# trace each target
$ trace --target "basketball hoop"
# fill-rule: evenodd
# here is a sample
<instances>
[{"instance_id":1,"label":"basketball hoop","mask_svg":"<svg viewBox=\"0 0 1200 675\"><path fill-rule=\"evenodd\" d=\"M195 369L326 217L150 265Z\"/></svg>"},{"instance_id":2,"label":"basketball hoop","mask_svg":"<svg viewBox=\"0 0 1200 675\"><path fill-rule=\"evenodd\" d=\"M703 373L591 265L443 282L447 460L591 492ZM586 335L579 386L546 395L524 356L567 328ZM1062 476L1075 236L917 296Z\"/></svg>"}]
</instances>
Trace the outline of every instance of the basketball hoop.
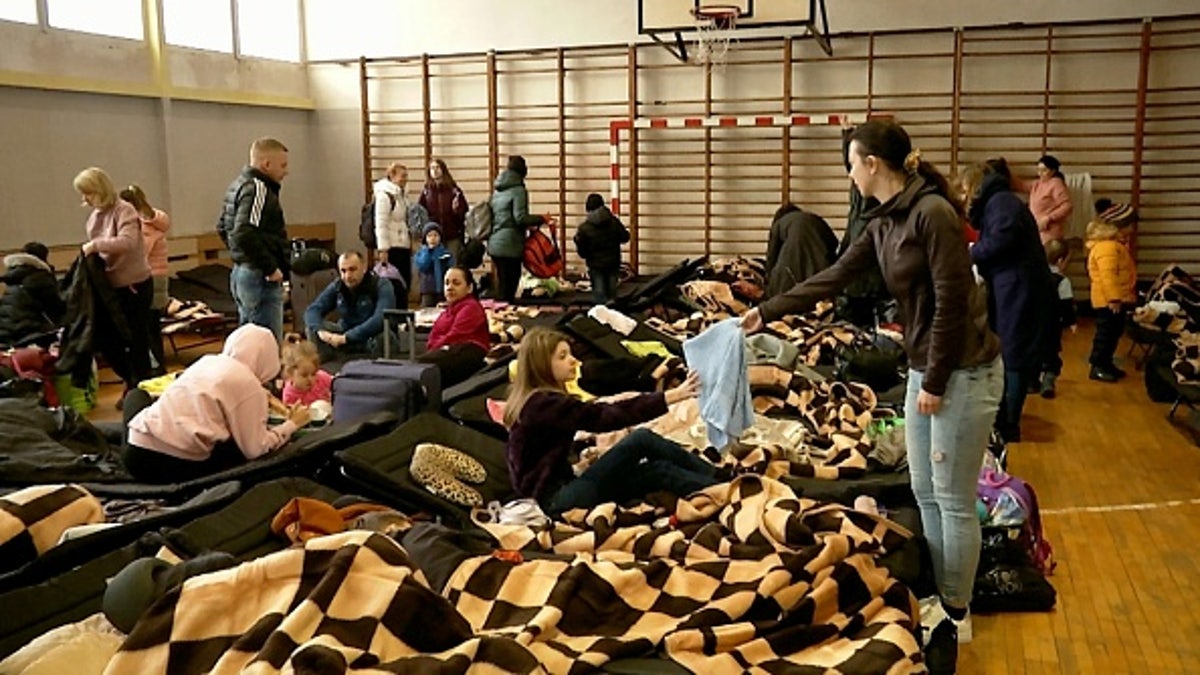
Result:
<instances>
[{"instance_id":1,"label":"basketball hoop","mask_svg":"<svg viewBox=\"0 0 1200 675\"><path fill-rule=\"evenodd\" d=\"M738 6L725 4L703 4L692 10L696 23L697 38L695 51L693 57L695 63L711 66L715 65L719 66L724 65L730 45L733 41L738 19L741 15L741 10Z\"/></svg>"}]
</instances>

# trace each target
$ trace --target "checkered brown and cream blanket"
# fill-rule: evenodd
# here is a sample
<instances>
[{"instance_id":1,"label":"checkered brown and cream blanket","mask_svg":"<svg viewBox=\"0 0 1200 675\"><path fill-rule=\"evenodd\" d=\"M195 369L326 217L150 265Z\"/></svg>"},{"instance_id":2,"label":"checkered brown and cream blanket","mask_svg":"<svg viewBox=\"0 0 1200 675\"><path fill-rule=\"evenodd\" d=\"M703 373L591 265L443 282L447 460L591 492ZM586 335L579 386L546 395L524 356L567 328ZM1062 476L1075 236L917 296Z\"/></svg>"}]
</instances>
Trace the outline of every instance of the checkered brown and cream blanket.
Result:
<instances>
[{"instance_id":1,"label":"checkered brown and cream blanket","mask_svg":"<svg viewBox=\"0 0 1200 675\"><path fill-rule=\"evenodd\" d=\"M150 607L108 666L106 673L398 673L402 672L567 673L591 671L617 658L656 652L695 672L924 673L914 629L917 606L909 590L876 563L876 557L902 543L909 534L887 520L800 498L778 481L747 476L676 501L673 507L603 505L589 511L576 510L542 531L519 526L488 526L509 554L467 558L454 572L441 596L431 590L400 544L382 534L354 531L313 538L296 547L225 570L191 578Z\"/></svg>"},{"instance_id":2,"label":"checkered brown and cream blanket","mask_svg":"<svg viewBox=\"0 0 1200 675\"><path fill-rule=\"evenodd\" d=\"M64 531L75 526L105 522L104 508L100 501L84 488L78 485L51 484L28 487L0 497L0 572L14 570L35 559L57 544Z\"/></svg>"},{"instance_id":3,"label":"checkered brown and cream blanket","mask_svg":"<svg viewBox=\"0 0 1200 675\"><path fill-rule=\"evenodd\" d=\"M381 534L358 530L309 539L302 545L225 570L195 577L161 597L141 618L105 671L106 675L220 673L356 673L459 672L510 673L544 672L527 648L502 635L477 635L446 599L433 592L397 542Z\"/></svg>"},{"instance_id":4,"label":"checkered brown and cream blanket","mask_svg":"<svg viewBox=\"0 0 1200 675\"><path fill-rule=\"evenodd\" d=\"M842 507L799 498L784 483L756 476L744 476L677 501L671 511L645 503L629 509L610 504L567 512L562 520L539 532L520 526L484 525L507 549L559 554L563 559L511 562L494 558L469 558L450 579L445 593L477 631L506 634L526 645L550 673L578 672L623 656L637 656L657 647L668 658L695 672L915 673L925 670L913 628L917 611L910 591L876 563L876 557L901 544L909 533L889 521Z\"/></svg>"}]
</instances>

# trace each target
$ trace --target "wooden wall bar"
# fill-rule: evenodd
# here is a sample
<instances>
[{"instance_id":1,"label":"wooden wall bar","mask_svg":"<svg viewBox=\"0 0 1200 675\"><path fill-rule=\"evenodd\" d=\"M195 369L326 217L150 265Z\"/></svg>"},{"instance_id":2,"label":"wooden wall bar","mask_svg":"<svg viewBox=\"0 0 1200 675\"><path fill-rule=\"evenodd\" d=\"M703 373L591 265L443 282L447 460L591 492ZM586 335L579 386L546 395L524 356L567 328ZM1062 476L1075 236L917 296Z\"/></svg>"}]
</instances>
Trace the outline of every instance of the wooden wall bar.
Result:
<instances>
[{"instance_id":1,"label":"wooden wall bar","mask_svg":"<svg viewBox=\"0 0 1200 675\"><path fill-rule=\"evenodd\" d=\"M1140 274L1153 277L1167 261L1200 266L1200 230L1193 216L1200 204L1200 178L1193 161L1200 136L1200 16L1154 20L882 33L836 37L834 57L826 56L812 41L792 38L747 39L733 46L726 65L710 70L678 62L658 45L647 44L363 61L364 167L376 178L388 162L444 157L473 203L485 197L510 153L528 159L531 210L559 217L558 234L571 266L578 266L570 241L588 192L606 193L609 180L608 123L613 119L804 113L890 113L906 127L926 157L946 173L990 156L1005 155L1018 174L1031 179L1037 157L1047 151L1061 158L1066 174L1090 173L1094 194L1138 204L1143 215L1138 238ZM623 134L618 153L623 217L636 234L629 250L643 272L654 272L688 255L763 254L771 213L787 198L824 216L837 230L844 226L848 184L840 156L839 129L830 125L782 128L634 129ZM411 171L410 181L420 184L424 171Z\"/></svg>"}]
</instances>

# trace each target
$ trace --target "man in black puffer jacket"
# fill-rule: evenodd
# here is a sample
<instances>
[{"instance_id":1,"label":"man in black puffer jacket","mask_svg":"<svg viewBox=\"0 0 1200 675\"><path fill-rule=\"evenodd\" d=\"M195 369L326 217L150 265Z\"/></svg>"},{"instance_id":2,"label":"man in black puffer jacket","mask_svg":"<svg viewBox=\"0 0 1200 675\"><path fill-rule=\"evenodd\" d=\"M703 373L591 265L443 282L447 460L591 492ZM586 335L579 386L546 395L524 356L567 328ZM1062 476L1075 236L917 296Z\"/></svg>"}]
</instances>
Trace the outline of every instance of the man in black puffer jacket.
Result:
<instances>
[{"instance_id":1,"label":"man in black puffer jacket","mask_svg":"<svg viewBox=\"0 0 1200 675\"><path fill-rule=\"evenodd\" d=\"M3 280L6 286L4 294L0 301L0 345L7 347L27 344L32 342L47 345L55 341L54 331L61 325L66 307L65 301L60 293L53 269L47 262L49 252L46 245L32 241L24 246L21 253L15 253L5 256L4 263L6 271Z\"/></svg>"},{"instance_id":2,"label":"man in black puffer jacket","mask_svg":"<svg viewBox=\"0 0 1200 675\"><path fill-rule=\"evenodd\" d=\"M630 240L630 234L622 222L612 214L599 194L588 194L586 202L587 216L578 229L574 239L578 255L585 260L592 286L593 299L596 304L605 304L616 297L621 259L620 246Z\"/></svg>"},{"instance_id":3,"label":"man in black puffer jacket","mask_svg":"<svg viewBox=\"0 0 1200 675\"><path fill-rule=\"evenodd\" d=\"M255 140L250 149L250 162L233 181L227 190L217 229L222 239L229 248L234 265L231 275L231 290L238 308L240 324L253 323L271 329L278 342L282 337L283 315L283 282L289 273L290 251L283 212L279 199L280 184L288 174L288 149L273 137Z\"/></svg>"}]
</instances>

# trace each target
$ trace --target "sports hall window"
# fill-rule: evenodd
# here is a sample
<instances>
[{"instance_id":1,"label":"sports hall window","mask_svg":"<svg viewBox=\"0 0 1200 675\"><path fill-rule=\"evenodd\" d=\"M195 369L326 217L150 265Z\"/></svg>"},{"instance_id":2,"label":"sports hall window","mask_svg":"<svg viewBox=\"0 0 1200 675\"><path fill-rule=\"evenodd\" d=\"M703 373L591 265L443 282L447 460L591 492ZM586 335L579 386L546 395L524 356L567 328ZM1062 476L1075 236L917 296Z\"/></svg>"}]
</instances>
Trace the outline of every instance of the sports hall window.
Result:
<instances>
[{"instance_id":1,"label":"sports hall window","mask_svg":"<svg viewBox=\"0 0 1200 675\"><path fill-rule=\"evenodd\" d=\"M237 0L239 51L240 55L296 62L301 62L300 23L300 4L298 0Z\"/></svg>"},{"instance_id":2,"label":"sports hall window","mask_svg":"<svg viewBox=\"0 0 1200 675\"><path fill-rule=\"evenodd\" d=\"M144 36L141 0L106 0L102 4L92 0L47 0L48 22L51 27L137 40L142 40Z\"/></svg>"},{"instance_id":3,"label":"sports hall window","mask_svg":"<svg viewBox=\"0 0 1200 675\"><path fill-rule=\"evenodd\" d=\"M228 53L233 53L233 33L231 3L227 0L162 0L165 43L172 45Z\"/></svg>"},{"instance_id":4,"label":"sports hall window","mask_svg":"<svg viewBox=\"0 0 1200 675\"><path fill-rule=\"evenodd\" d=\"M36 0L6 0L0 3L0 20L4 20L25 23L34 24L38 23Z\"/></svg>"}]
</instances>

